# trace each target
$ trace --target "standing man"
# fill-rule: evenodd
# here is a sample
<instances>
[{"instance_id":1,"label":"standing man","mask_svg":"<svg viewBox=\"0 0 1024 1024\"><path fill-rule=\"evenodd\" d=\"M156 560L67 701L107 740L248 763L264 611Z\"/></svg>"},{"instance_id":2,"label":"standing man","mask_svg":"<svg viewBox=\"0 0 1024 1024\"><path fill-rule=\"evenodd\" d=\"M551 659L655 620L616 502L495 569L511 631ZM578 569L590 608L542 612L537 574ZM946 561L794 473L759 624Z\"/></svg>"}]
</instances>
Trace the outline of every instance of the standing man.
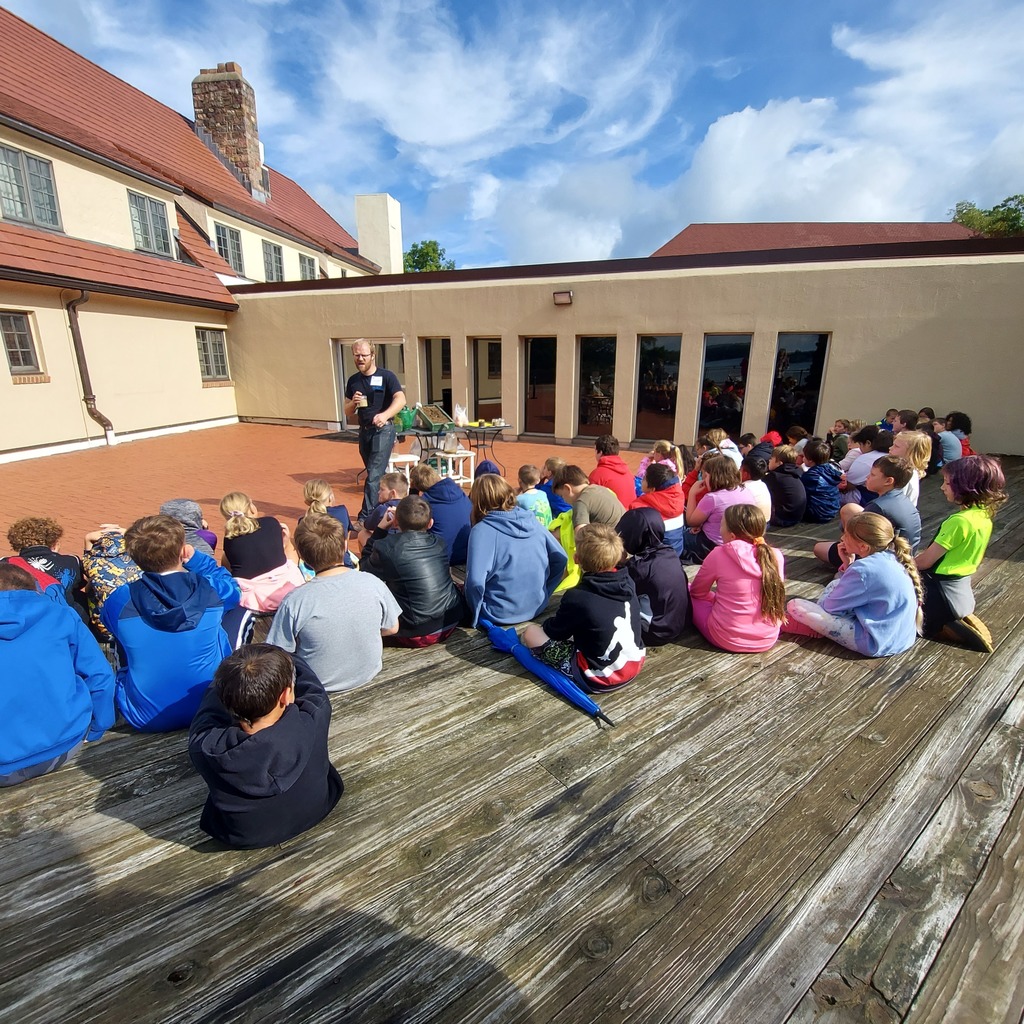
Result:
<instances>
[{"instance_id":1,"label":"standing man","mask_svg":"<svg viewBox=\"0 0 1024 1024\"><path fill-rule=\"evenodd\" d=\"M352 351L357 371L347 380L344 407L347 420L359 416L359 452L367 473L361 510L358 518L361 522L367 518L376 506L380 480L387 468L396 437L396 431L391 419L407 404L402 386L393 372L377 367L375 361L375 344L365 339L356 339Z\"/></svg>"}]
</instances>

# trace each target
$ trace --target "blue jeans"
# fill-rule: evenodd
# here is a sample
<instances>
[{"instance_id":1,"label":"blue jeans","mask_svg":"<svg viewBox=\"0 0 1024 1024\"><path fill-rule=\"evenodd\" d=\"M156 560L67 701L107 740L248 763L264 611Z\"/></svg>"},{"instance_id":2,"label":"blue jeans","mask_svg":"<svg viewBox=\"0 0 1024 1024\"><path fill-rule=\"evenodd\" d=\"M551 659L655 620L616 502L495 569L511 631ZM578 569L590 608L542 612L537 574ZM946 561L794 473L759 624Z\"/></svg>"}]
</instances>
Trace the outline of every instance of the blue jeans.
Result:
<instances>
[{"instance_id":1,"label":"blue jeans","mask_svg":"<svg viewBox=\"0 0 1024 1024\"><path fill-rule=\"evenodd\" d=\"M396 429L391 422L381 428L361 427L359 435L359 448L360 456L366 469L366 478L362 508L359 516L359 520L365 520L378 504L378 495L381 478L386 471L396 439Z\"/></svg>"}]
</instances>

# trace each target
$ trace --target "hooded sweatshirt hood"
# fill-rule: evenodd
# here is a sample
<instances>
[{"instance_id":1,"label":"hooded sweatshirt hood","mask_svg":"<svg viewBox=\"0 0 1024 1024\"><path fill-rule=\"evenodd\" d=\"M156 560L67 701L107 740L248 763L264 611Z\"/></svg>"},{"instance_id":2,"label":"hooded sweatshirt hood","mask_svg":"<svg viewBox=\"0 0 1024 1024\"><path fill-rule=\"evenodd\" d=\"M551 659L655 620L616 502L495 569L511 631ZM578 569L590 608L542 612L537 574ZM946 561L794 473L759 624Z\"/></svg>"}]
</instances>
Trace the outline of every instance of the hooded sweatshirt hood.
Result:
<instances>
[{"instance_id":1,"label":"hooded sweatshirt hood","mask_svg":"<svg viewBox=\"0 0 1024 1024\"><path fill-rule=\"evenodd\" d=\"M596 467L589 475L588 479L591 484L603 486L612 491L626 508L636 495L636 486L634 474L619 454L599 455Z\"/></svg>"},{"instance_id":2,"label":"hooded sweatshirt hood","mask_svg":"<svg viewBox=\"0 0 1024 1024\"><path fill-rule=\"evenodd\" d=\"M173 499L164 503L160 507L160 513L172 517L182 524L188 530L197 530L203 528L203 518L201 508L197 502L189 499Z\"/></svg>"},{"instance_id":3,"label":"hooded sweatshirt hood","mask_svg":"<svg viewBox=\"0 0 1024 1024\"><path fill-rule=\"evenodd\" d=\"M52 602L48 599L39 600L42 596L36 591L6 591L0 603L0 642L15 640L28 631L38 626L41 621L52 616L51 606Z\"/></svg>"},{"instance_id":4,"label":"hooded sweatshirt hood","mask_svg":"<svg viewBox=\"0 0 1024 1024\"><path fill-rule=\"evenodd\" d=\"M131 599L140 617L147 625L162 632L185 632L195 629L212 600L216 605L220 603L211 585L200 575L184 571L161 575L146 573L139 579L129 585Z\"/></svg>"},{"instance_id":5,"label":"hooded sweatshirt hood","mask_svg":"<svg viewBox=\"0 0 1024 1024\"><path fill-rule=\"evenodd\" d=\"M517 506L508 511L491 512L486 515L483 521L486 525L511 538L522 538L534 533L538 524L532 513L521 507Z\"/></svg>"},{"instance_id":6,"label":"hooded sweatshirt hood","mask_svg":"<svg viewBox=\"0 0 1024 1024\"><path fill-rule=\"evenodd\" d=\"M622 540L627 553L633 556L646 553L663 545L665 534L664 519L657 511L649 507L640 507L626 511L620 519L616 528Z\"/></svg>"}]
</instances>

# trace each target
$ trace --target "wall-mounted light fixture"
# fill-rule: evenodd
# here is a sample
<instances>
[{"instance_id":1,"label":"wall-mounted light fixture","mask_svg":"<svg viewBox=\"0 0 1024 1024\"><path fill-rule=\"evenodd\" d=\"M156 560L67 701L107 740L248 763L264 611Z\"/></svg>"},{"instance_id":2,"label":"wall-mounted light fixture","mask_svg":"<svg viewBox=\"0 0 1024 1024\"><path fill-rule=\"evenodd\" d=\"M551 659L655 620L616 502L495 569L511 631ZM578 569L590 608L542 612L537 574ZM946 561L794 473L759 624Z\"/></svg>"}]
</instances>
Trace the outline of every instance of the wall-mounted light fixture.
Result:
<instances>
[{"instance_id":1,"label":"wall-mounted light fixture","mask_svg":"<svg viewBox=\"0 0 1024 1024\"><path fill-rule=\"evenodd\" d=\"M553 293L553 300L555 305L570 305L573 301L573 292L570 290L566 291L557 291Z\"/></svg>"}]
</instances>

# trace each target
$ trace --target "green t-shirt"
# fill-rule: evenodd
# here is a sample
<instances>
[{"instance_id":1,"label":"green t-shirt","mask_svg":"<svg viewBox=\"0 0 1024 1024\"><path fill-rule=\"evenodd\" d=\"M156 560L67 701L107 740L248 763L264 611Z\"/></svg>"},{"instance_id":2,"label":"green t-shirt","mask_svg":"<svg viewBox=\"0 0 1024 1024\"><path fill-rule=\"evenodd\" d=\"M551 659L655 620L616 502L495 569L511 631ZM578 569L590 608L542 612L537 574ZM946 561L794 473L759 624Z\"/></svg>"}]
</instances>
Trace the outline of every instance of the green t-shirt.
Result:
<instances>
[{"instance_id":1,"label":"green t-shirt","mask_svg":"<svg viewBox=\"0 0 1024 1024\"><path fill-rule=\"evenodd\" d=\"M977 506L964 509L952 515L944 521L935 538L935 543L946 549L946 553L937 564L934 571L937 575L966 576L975 573L983 558L993 529L991 517L985 509Z\"/></svg>"}]
</instances>

